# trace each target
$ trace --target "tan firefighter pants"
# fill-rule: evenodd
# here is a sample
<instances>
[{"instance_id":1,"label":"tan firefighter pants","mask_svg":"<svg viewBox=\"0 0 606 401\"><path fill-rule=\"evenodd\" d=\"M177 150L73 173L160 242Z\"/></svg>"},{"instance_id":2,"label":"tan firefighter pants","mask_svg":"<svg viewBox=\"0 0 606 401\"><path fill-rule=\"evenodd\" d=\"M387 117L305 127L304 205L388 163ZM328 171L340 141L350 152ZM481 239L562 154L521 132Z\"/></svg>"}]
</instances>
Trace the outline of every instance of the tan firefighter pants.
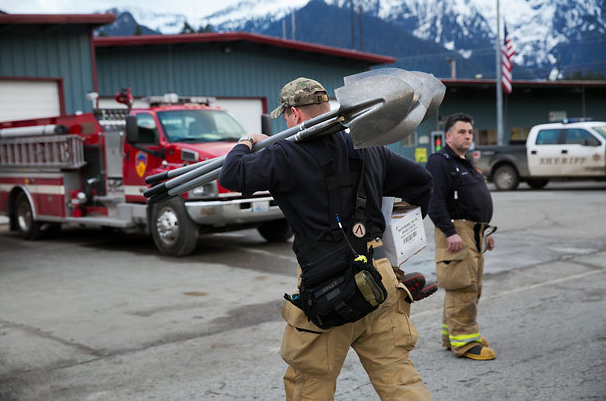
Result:
<instances>
[{"instance_id":1,"label":"tan firefighter pants","mask_svg":"<svg viewBox=\"0 0 606 401\"><path fill-rule=\"evenodd\" d=\"M282 315L288 324L285 329L280 354L289 366L284 377L286 397L287 401L311 400L316 401L333 400L336 387L336 381L350 347L355 350L375 390L382 400L432 400L431 396L407 354L416 344L418 333L409 318L410 304L405 300L409 293L403 285L398 282L389 261L385 258L374 261L376 267L381 274L383 283L388 293L387 299L379 308L358 321L324 330L309 322L302 310L287 301L282 310ZM380 241L373 246L380 245Z\"/></svg>"},{"instance_id":2,"label":"tan firefighter pants","mask_svg":"<svg viewBox=\"0 0 606 401\"><path fill-rule=\"evenodd\" d=\"M476 320L477 314L477 305L481 295L484 264L484 255L476 248L476 239L481 244L484 225L482 225L474 231L475 222L463 220L455 220L454 225L463 242L463 249L455 253L449 252L445 234L439 229L435 229L436 254L435 258L436 262L438 285L445 289L442 331L442 346L450 348L456 356L461 356L467 351L480 343L480 336L479 327ZM477 238L476 230L480 233Z\"/></svg>"}]
</instances>

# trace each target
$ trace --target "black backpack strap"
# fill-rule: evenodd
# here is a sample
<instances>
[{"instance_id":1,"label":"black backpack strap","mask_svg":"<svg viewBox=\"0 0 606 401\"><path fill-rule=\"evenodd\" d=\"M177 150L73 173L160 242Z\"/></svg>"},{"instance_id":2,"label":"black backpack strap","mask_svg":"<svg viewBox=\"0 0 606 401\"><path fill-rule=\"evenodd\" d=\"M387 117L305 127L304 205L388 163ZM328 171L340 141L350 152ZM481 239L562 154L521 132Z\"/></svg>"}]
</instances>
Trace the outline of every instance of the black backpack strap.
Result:
<instances>
[{"instance_id":1,"label":"black backpack strap","mask_svg":"<svg viewBox=\"0 0 606 401\"><path fill-rule=\"evenodd\" d=\"M355 167L359 165L358 172L358 180L356 190L356 197L354 213L350 226L351 227L358 223L364 224L367 234L369 221L366 211L366 203L367 199L365 191L363 173L364 175L364 159L350 159L350 168ZM354 235L350 236L353 248L360 254L367 255L366 245L368 240L366 235L360 238Z\"/></svg>"},{"instance_id":2,"label":"black backpack strap","mask_svg":"<svg viewBox=\"0 0 606 401\"><path fill-rule=\"evenodd\" d=\"M329 205L328 217L329 231L326 236L326 241L337 242L343 238L343 233L338 224L336 215L341 216L342 203L341 194L344 187L356 187L356 200L354 214L351 221L341 221L348 233L354 222L360 222L367 226L366 209L366 197L363 179L363 159L360 151L353 148L353 142L350 137L346 134L345 139L348 149L349 170L345 172L338 172L326 142L321 151L312 151L304 146L304 148L323 170L327 186ZM366 254L366 238L359 239L348 234L348 238L352 239L352 244L355 250L359 253ZM299 249L304 248L313 249L314 245L306 243L304 239L297 239L295 235L295 243Z\"/></svg>"},{"instance_id":3,"label":"black backpack strap","mask_svg":"<svg viewBox=\"0 0 606 401\"><path fill-rule=\"evenodd\" d=\"M329 232L326 239L338 241L342 238L343 234L339 226L335 216L341 214L341 207L342 203L341 196L341 188L354 186L358 180L359 170L355 169L355 163L352 163L353 159L349 159L350 167L348 172L340 174L337 174L334 169L334 165L331 163L322 166L327 184L329 207L329 212L328 216L329 220Z\"/></svg>"}]
</instances>

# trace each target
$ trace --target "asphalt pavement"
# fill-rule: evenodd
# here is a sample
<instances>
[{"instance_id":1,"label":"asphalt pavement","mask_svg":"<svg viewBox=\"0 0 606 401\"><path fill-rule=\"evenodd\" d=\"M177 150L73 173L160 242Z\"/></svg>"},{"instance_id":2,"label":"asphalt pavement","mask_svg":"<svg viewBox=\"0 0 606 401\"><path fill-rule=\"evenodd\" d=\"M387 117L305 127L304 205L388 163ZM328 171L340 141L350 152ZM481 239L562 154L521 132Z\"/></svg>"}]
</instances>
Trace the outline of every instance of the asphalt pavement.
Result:
<instances>
[{"instance_id":1,"label":"asphalt pavement","mask_svg":"<svg viewBox=\"0 0 606 401\"><path fill-rule=\"evenodd\" d=\"M180 259L160 256L148 237L68 227L54 237L32 242L22 240L0 221L0 400L283 400L282 379L286 366L278 355L284 324L279 314L283 293L294 291L295 260L289 243L268 244L253 230L202 236L194 254ZM606 184L551 184L537 192L524 187L517 191L493 193L496 249L486 255L484 286L478 319L481 330L497 353L497 360L480 362L457 358L440 347L443 290L413 305L411 317L420 335L411 357L435 400L606 400L606 207ZM337 384L336 400L378 400L354 352L349 353ZM407 271L420 271L434 278L432 223L427 218L424 222L430 245L402 266Z\"/></svg>"}]
</instances>

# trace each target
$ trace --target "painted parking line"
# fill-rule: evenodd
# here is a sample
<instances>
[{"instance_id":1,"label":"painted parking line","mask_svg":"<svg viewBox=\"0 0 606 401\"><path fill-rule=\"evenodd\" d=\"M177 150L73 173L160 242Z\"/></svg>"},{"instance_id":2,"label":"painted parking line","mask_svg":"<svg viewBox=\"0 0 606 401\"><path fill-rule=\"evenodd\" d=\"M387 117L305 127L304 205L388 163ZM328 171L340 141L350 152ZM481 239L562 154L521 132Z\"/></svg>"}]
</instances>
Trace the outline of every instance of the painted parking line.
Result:
<instances>
[{"instance_id":1,"label":"painted parking line","mask_svg":"<svg viewBox=\"0 0 606 401\"><path fill-rule=\"evenodd\" d=\"M599 270L594 270L582 273L564 277L531 285L497 293L490 296L482 297L483 301L489 300L525 291L533 290L538 288L557 284L591 276L597 274L606 273L606 270L603 269ZM412 313L411 317L415 319L420 316L428 315L436 313L443 313L443 308L441 307L436 309L432 309L417 313Z\"/></svg>"}]
</instances>

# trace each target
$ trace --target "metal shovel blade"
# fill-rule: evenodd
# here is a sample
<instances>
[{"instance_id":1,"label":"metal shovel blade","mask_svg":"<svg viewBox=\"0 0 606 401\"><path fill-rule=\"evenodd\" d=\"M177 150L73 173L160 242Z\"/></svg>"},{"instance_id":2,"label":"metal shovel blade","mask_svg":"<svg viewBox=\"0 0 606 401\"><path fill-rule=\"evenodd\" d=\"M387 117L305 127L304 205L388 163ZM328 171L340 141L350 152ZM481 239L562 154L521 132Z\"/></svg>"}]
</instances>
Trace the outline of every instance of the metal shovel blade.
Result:
<instances>
[{"instance_id":1,"label":"metal shovel blade","mask_svg":"<svg viewBox=\"0 0 606 401\"><path fill-rule=\"evenodd\" d=\"M396 68L383 68L379 69L376 69L353 75L344 77L344 81L346 85L351 84L356 84L361 80L370 76L383 75L390 75L401 79L413 87L415 92L414 101L419 100L422 105L426 108L429 106L432 94L423 79L412 72Z\"/></svg>"},{"instance_id":2,"label":"metal shovel blade","mask_svg":"<svg viewBox=\"0 0 606 401\"><path fill-rule=\"evenodd\" d=\"M444 84L440 80L436 78L431 74L426 73L418 71L411 72L416 76L422 81L424 86L428 88L432 96L430 104L426 107L427 109L426 113L422 121L427 120L431 115L435 113L442 102L445 94L446 88Z\"/></svg>"},{"instance_id":3,"label":"metal shovel blade","mask_svg":"<svg viewBox=\"0 0 606 401\"><path fill-rule=\"evenodd\" d=\"M400 110L401 115L401 119L399 124L389 130L373 136L369 136L363 140L354 141L356 148L385 145L397 142L405 139L409 136L414 134L415 130L427 114L427 108L431 103L433 96L424 76L419 77L414 73L400 69L394 68L385 68L370 71L350 76L344 78L346 85L357 85L365 79L375 76L391 76L399 79L410 85L414 90L413 101L410 107ZM353 131L355 124L351 124Z\"/></svg>"},{"instance_id":4,"label":"metal shovel blade","mask_svg":"<svg viewBox=\"0 0 606 401\"><path fill-rule=\"evenodd\" d=\"M404 118L399 124L390 130L374 136L363 142L356 143L354 139L354 146L357 148L363 148L367 147L387 145L402 141L409 137L410 135L414 135L415 131L421 122L425 114L426 110L417 100L417 103L414 107Z\"/></svg>"},{"instance_id":5,"label":"metal shovel blade","mask_svg":"<svg viewBox=\"0 0 606 401\"><path fill-rule=\"evenodd\" d=\"M367 143L382 133L389 132L401 123L405 115L404 110L409 110L413 101L414 91L412 87L401 79L387 75L372 75L358 80L355 84L346 85L335 90L335 95L340 104L340 108L346 112L345 126L350 127L350 134L356 148L361 144Z\"/></svg>"},{"instance_id":6,"label":"metal shovel blade","mask_svg":"<svg viewBox=\"0 0 606 401\"><path fill-rule=\"evenodd\" d=\"M419 98L419 103L423 103L423 107L413 107L409 113L399 125L388 131L365 143L358 145L362 147L385 145L405 139L407 136L412 135L420 123L424 121L435 112L443 100L446 89L442 82L430 74L416 71L412 72L418 79L423 89ZM405 79L405 74L398 73L397 69L390 69L393 76L400 76ZM429 92L432 96L427 96ZM427 107L424 106L429 103Z\"/></svg>"},{"instance_id":7,"label":"metal shovel blade","mask_svg":"<svg viewBox=\"0 0 606 401\"><path fill-rule=\"evenodd\" d=\"M376 75L390 75L398 77L412 85L419 97L419 101L427 108L426 117L422 120L424 121L437 110L443 99L446 88L442 82L431 74L418 71L408 71L396 68L382 68L344 77L345 84L353 84L366 77Z\"/></svg>"}]
</instances>

